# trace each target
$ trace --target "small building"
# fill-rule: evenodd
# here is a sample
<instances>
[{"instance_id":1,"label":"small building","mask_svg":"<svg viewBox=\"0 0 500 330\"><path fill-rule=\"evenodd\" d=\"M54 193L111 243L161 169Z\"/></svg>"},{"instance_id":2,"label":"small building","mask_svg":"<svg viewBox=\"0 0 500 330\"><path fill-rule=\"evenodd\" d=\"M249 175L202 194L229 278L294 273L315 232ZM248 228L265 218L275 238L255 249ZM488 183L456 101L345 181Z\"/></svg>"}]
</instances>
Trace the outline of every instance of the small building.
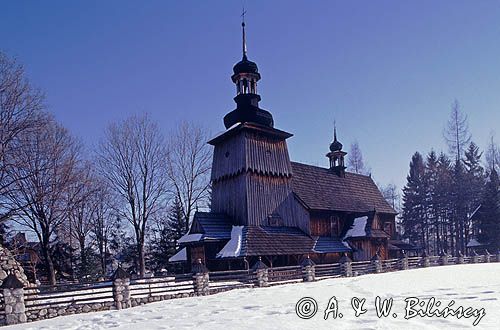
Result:
<instances>
[{"instance_id":1,"label":"small building","mask_svg":"<svg viewBox=\"0 0 500 330\"><path fill-rule=\"evenodd\" d=\"M37 270L42 263L41 253L40 249L40 245L38 242L28 241L24 232L19 232L14 235L10 241L6 244L15 258L20 264L23 268L25 273L30 281L34 283L38 280L41 274L37 274Z\"/></svg>"},{"instance_id":2,"label":"small building","mask_svg":"<svg viewBox=\"0 0 500 330\"><path fill-rule=\"evenodd\" d=\"M243 23L243 59L233 67L232 80L236 87L236 108L223 118L226 131L208 142L214 149L211 178L212 186L211 212L196 212L189 233L179 240L180 252L170 259L177 262L183 259L190 265L200 260L211 270L234 269L244 269L254 264L260 256L268 266L298 265L307 255L317 263L337 262L345 253L355 260L369 260L377 253L382 260L388 258L390 248L393 254L402 249L389 242L395 238L395 211L385 200L371 177L346 171L345 162L346 153L337 137L336 127L327 153L328 167L319 167L291 161L288 153L287 141L293 134L275 128L272 113L259 107L261 97L257 93L257 85L261 77L256 63L248 60L245 43L245 27Z\"/></svg>"}]
</instances>

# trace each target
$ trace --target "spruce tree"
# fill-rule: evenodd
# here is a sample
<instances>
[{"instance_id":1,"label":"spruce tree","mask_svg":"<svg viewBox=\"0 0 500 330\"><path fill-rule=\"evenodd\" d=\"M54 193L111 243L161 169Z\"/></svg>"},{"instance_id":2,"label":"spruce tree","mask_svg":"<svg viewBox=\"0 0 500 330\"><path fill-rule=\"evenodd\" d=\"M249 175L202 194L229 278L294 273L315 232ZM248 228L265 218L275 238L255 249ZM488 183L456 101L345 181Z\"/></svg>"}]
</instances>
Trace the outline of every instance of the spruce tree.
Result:
<instances>
[{"instance_id":1,"label":"spruce tree","mask_svg":"<svg viewBox=\"0 0 500 330\"><path fill-rule=\"evenodd\" d=\"M437 171L437 182L435 188L435 206L437 215L436 232L436 251L447 251L451 250L451 243L453 239L450 234L451 232L451 222L453 210L452 204L452 200L450 197L450 193L452 185L452 169L451 162L447 155L441 152L438 158Z\"/></svg>"},{"instance_id":2,"label":"spruce tree","mask_svg":"<svg viewBox=\"0 0 500 330\"><path fill-rule=\"evenodd\" d=\"M465 253L465 232L467 229L465 225L467 218L467 191L465 169L461 161L457 161L454 165L453 170L453 177L451 195L453 211L452 213L451 228L451 235L454 236L454 245L453 242L451 252L456 255L460 252Z\"/></svg>"},{"instance_id":3,"label":"spruce tree","mask_svg":"<svg viewBox=\"0 0 500 330\"><path fill-rule=\"evenodd\" d=\"M424 202L425 198L424 181L425 164L420 153L416 152L413 156L410 165L410 169L407 178L407 183L403 190L403 207L402 224L404 231L403 237L408 239L412 243L425 247L426 244L424 232Z\"/></svg>"},{"instance_id":4,"label":"spruce tree","mask_svg":"<svg viewBox=\"0 0 500 330\"><path fill-rule=\"evenodd\" d=\"M500 248L500 191L499 193L500 183L498 175L496 171L492 170L490 174L489 179L485 186L481 206L478 212L479 225L480 233L478 238L481 243L488 244L492 251L498 251Z\"/></svg>"},{"instance_id":5,"label":"spruce tree","mask_svg":"<svg viewBox=\"0 0 500 330\"><path fill-rule=\"evenodd\" d=\"M473 142L471 142L465 152L463 161L465 169L465 182L467 187L466 191L467 209L467 218L465 226L467 229L464 234L466 244L470 239L470 232L469 228L471 228L473 233L477 233L478 229L478 223L471 223L470 216L477 208L481 204L482 194L485 183L484 169L481 165L481 160L482 154L479 150L479 147Z\"/></svg>"},{"instance_id":6,"label":"spruce tree","mask_svg":"<svg viewBox=\"0 0 500 330\"><path fill-rule=\"evenodd\" d=\"M427 244L426 249L427 253L436 255L439 251L437 246L438 222L439 216L437 207L438 205L436 195L437 197L438 171L438 158L435 152L431 151L427 157L424 178L424 182L425 196L424 200L425 218L425 232Z\"/></svg>"},{"instance_id":7,"label":"spruce tree","mask_svg":"<svg viewBox=\"0 0 500 330\"><path fill-rule=\"evenodd\" d=\"M168 266L168 259L175 254L178 247L177 242L185 233L186 223L181 203L179 199L175 198L174 202L170 207L167 218L159 220L156 227L152 244L152 265L156 272Z\"/></svg>"}]
</instances>

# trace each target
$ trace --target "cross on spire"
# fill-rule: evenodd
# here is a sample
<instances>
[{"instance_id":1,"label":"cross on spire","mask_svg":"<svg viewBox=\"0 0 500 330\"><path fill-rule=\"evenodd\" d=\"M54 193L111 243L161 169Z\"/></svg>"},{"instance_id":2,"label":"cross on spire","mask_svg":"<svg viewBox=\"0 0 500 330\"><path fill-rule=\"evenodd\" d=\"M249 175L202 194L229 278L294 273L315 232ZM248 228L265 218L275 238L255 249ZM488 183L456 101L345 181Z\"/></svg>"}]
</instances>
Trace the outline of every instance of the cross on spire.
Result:
<instances>
[{"instance_id":1,"label":"cross on spire","mask_svg":"<svg viewBox=\"0 0 500 330\"><path fill-rule=\"evenodd\" d=\"M246 37L245 30L245 19L246 11L244 7L243 5L243 7L241 16L242 18L242 42L243 40L242 45L243 58L246 59L247 55Z\"/></svg>"}]
</instances>

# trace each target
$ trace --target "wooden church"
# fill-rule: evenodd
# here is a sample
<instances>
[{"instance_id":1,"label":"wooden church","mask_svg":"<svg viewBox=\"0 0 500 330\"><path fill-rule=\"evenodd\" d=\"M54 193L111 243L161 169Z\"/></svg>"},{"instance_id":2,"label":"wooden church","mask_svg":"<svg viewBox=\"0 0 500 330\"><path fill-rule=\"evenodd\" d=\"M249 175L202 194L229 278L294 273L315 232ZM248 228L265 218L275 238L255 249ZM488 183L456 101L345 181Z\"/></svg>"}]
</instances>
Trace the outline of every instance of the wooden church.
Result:
<instances>
[{"instance_id":1,"label":"wooden church","mask_svg":"<svg viewBox=\"0 0 500 330\"><path fill-rule=\"evenodd\" d=\"M256 262L259 257L269 266L297 265L308 256L316 263L329 263L338 261L344 253L355 260L369 260L377 254L383 259L398 253L404 248L403 242L395 240L395 211L384 199L371 177L346 171L344 152L335 132L327 154L329 166L324 168L290 161L286 140L293 135L274 127L273 115L259 106L260 97L257 91L257 85L261 77L256 64L247 58L245 39L245 26L243 22L243 59L233 67L232 80L236 86L236 108L224 117L225 132L208 142L214 149L211 178L212 184L211 212L196 212L190 231L178 241L181 250L170 261L185 261L189 266L199 259L211 270L244 269Z\"/></svg>"}]
</instances>

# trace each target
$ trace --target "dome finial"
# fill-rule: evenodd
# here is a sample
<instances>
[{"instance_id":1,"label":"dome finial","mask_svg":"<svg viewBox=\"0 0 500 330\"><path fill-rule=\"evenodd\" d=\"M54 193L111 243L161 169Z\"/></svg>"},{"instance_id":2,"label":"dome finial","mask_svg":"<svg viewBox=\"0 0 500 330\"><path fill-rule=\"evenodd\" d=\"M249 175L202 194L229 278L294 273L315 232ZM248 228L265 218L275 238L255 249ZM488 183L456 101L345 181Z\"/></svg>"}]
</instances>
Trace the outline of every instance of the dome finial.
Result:
<instances>
[{"instance_id":1,"label":"dome finial","mask_svg":"<svg viewBox=\"0 0 500 330\"><path fill-rule=\"evenodd\" d=\"M336 120L334 120L334 141L337 141L336 130Z\"/></svg>"},{"instance_id":2,"label":"dome finial","mask_svg":"<svg viewBox=\"0 0 500 330\"><path fill-rule=\"evenodd\" d=\"M330 151L335 152L333 151L338 151L342 150L343 145L337 140L336 127L336 121L334 121L334 139L332 143L330 145Z\"/></svg>"},{"instance_id":3,"label":"dome finial","mask_svg":"<svg viewBox=\"0 0 500 330\"><path fill-rule=\"evenodd\" d=\"M242 45L243 59L246 59L247 57L247 49L246 42L245 23L245 17L246 11L243 3L242 16L241 14L242 20Z\"/></svg>"}]
</instances>

